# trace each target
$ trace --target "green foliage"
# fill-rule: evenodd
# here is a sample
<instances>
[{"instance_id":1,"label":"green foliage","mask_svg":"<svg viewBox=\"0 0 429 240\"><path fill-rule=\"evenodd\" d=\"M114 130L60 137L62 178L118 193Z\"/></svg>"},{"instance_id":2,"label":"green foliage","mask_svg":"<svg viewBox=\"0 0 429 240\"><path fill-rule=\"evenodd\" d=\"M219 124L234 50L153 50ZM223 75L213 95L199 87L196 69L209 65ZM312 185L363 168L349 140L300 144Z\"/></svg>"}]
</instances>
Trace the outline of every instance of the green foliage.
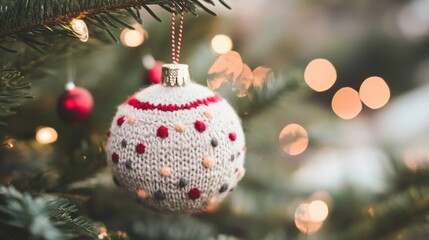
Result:
<instances>
[{"instance_id":1,"label":"green foliage","mask_svg":"<svg viewBox=\"0 0 429 240\"><path fill-rule=\"evenodd\" d=\"M373 210L361 220L354 223L351 227L340 234L336 239L342 240L365 239L392 239L397 232L403 229L414 226L418 222L424 219L429 212L429 201L428 197L429 191L428 187L419 187L411 186L405 191L392 194L381 201L370 206Z\"/></svg>"},{"instance_id":2,"label":"green foliage","mask_svg":"<svg viewBox=\"0 0 429 240\"><path fill-rule=\"evenodd\" d=\"M99 233L96 229L94 225L82 216L74 216L78 210L69 200L48 195L41 195L33 197L28 193L21 193L13 187L0 186L0 237L3 239L44 239L49 240L66 239L70 239L78 236L82 239L87 238L96 238Z\"/></svg>"},{"instance_id":3,"label":"green foliage","mask_svg":"<svg viewBox=\"0 0 429 240\"><path fill-rule=\"evenodd\" d=\"M30 84L24 80L19 71L14 69L10 69L1 71L0 72L0 117L9 116L16 113L10 109L19 106L22 101L22 99L31 98L31 95L26 91L30 88Z\"/></svg>"},{"instance_id":4,"label":"green foliage","mask_svg":"<svg viewBox=\"0 0 429 240\"><path fill-rule=\"evenodd\" d=\"M121 1L113 0L92 1L74 0L63 1L59 0L40 0L36 1L20 0L0 0L0 51L7 55L7 52L16 53L22 48L21 42L44 54L37 58L31 56L36 54L26 54L15 59L14 55L10 55L3 64L12 65L22 72L25 68L34 69L38 62L42 62L50 55L48 50L55 52L62 52L61 47L53 49L52 44L60 44L52 40L59 36L76 37L70 24L71 19L78 18L84 18L86 22L92 25L91 29L95 30L100 29L107 33L114 41L119 42L112 29L133 28L125 18L133 17L139 23L143 23L140 13L142 8L157 20L162 21L147 5L157 5L171 12L172 0L125 0ZM0 74L0 118L14 114L10 109L19 105L22 99L31 97L22 90L29 87L29 84L22 81L21 73L16 70L2 70ZM200 2L216 5L213 0L199 0L185 1L175 0L176 8L183 6L184 11L196 15L197 6L214 15L216 15ZM224 1L218 0L223 6L230 8Z\"/></svg>"},{"instance_id":5,"label":"green foliage","mask_svg":"<svg viewBox=\"0 0 429 240\"><path fill-rule=\"evenodd\" d=\"M207 224L202 223L192 218L187 216L171 218L167 216L165 217L158 217L155 219L149 219L141 224L142 226L137 234L142 239L159 239L182 240L192 240L209 239L213 234L213 230L211 226Z\"/></svg>"},{"instance_id":6,"label":"green foliage","mask_svg":"<svg viewBox=\"0 0 429 240\"><path fill-rule=\"evenodd\" d=\"M0 22L2 23L0 27L0 48L10 52L16 52L10 42L17 41L23 42L29 46L41 52L45 52L44 48L49 45L42 38L63 35L71 37L75 37L69 22L74 18L84 18L90 23L106 32L118 43L116 36L112 33L111 28L132 27L121 18L131 16L138 22L143 23L140 14L140 9L143 8L154 18L161 21L147 5L157 5L169 11L171 10L173 1L163 0L125 0L121 1L113 0L92 1L74 0L63 1L57 0L40 0L36 1L20 0L8 1L10 0L0 0ZM181 5L185 11L196 15L197 6L209 13L215 15L214 13L202 4L199 0L185 1L175 0L177 9ZM204 2L214 5L214 1L210 0L204 0ZM221 4L228 8L230 8L224 1L220 0Z\"/></svg>"},{"instance_id":7,"label":"green foliage","mask_svg":"<svg viewBox=\"0 0 429 240\"><path fill-rule=\"evenodd\" d=\"M387 181L391 183L390 190L385 193L379 195L378 198L364 206L363 215L353 221L350 227L340 230L338 235L334 239L342 240L365 239L393 239L398 233L407 232L414 227L415 229L408 233L404 234L404 239L421 239L422 233L418 231L419 223L423 222L429 212L429 189L427 186L427 182L429 174L429 167L424 158L416 160L414 169L407 166L402 162L392 156L391 157L389 166L392 171L388 175Z\"/></svg>"},{"instance_id":8,"label":"green foliage","mask_svg":"<svg viewBox=\"0 0 429 240\"><path fill-rule=\"evenodd\" d=\"M219 235L215 238L209 239L212 240L236 240L238 239L232 236L223 235Z\"/></svg>"}]
</instances>

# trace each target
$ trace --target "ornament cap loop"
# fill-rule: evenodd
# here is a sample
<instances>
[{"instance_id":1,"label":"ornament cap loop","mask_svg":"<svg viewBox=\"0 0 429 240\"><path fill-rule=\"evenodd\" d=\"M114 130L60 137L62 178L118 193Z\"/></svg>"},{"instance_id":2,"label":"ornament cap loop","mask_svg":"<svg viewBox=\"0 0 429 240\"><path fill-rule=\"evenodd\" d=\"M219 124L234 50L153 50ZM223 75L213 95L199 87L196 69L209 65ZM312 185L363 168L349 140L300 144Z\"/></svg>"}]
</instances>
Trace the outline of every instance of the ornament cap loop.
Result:
<instances>
[{"instance_id":1,"label":"ornament cap loop","mask_svg":"<svg viewBox=\"0 0 429 240\"><path fill-rule=\"evenodd\" d=\"M190 82L189 66L186 64L164 64L162 67L162 84L165 86L171 87L180 86L178 87L183 86Z\"/></svg>"},{"instance_id":2,"label":"ornament cap loop","mask_svg":"<svg viewBox=\"0 0 429 240\"><path fill-rule=\"evenodd\" d=\"M74 83L75 82L69 82L65 85L65 89L68 91L75 89L76 87Z\"/></svg>"}]
</instances>

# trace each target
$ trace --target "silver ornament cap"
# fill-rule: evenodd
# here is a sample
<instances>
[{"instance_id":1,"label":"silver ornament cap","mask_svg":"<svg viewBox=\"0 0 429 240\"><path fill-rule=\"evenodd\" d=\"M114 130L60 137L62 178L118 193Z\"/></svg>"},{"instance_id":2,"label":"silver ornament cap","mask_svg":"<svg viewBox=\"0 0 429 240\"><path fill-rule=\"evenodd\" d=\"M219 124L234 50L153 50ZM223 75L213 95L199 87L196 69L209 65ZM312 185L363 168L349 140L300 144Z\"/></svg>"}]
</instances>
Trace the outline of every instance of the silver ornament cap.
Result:
<instances>
[{"instance_id":1,"label":"silver ornament cap","mask_svg":"<svg viewBox=\"0 0 429 240\"><path fill-rule=\"evenodd\" d=\"M189 66L186 64L164 64L162 67L162 85L170 87L183 86L190 82Z\"/></svg>"}]
</instances>

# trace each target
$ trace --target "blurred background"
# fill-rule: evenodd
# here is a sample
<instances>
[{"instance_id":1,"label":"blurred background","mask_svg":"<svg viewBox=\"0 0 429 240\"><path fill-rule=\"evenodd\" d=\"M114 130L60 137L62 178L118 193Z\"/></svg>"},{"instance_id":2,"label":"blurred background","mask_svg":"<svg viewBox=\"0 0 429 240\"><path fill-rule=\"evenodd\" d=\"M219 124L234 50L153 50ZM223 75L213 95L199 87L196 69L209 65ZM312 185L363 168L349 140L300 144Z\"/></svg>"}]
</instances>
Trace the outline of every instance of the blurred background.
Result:
<instances>
[{"instance_id":1,"label":"blurred background","mask_svg":"<svg viewBox=\"0 0 429 240\"><path fill-rule=\"evenodd\" d=\"M20 68L32 86L30 92L35 97L16 109L16 115L0 119L7 124L0 127L0 136L3 143L0 153L0 184L13 185L21 191L44 192L68 196L79 205L80 213L101 224L99 240L117 231L135 239L427 239L429 205L428 172L429 154L429 0L402 1L282 0L230 0L231 11L219 5L211 9L219 16L214 17L200 10L198 18L187 13L185 19L181 62L189 65L192 79L217 91L232 104L243 120L247 146L245 178L221 205L197 215L163 215L148 211L136 203L113 183L104 153L105 135L118 105L139 89L157 81L158 61L171 62L170 13L156 6L150 8L164 21L160 23L142 10L143 26L129 20L136 29L115 30L121 44L114 44L105 33L89 26L89 41L85 43L75 39L51 39L55 47L42 56L23 46L20 56L5 52L0 58L2 65ZM94 105L90 118L83 124L75 127L61 120L57 112L57 102L70 79L77 86L87 89L93 95Z\"/></svg>"}]
</instances>

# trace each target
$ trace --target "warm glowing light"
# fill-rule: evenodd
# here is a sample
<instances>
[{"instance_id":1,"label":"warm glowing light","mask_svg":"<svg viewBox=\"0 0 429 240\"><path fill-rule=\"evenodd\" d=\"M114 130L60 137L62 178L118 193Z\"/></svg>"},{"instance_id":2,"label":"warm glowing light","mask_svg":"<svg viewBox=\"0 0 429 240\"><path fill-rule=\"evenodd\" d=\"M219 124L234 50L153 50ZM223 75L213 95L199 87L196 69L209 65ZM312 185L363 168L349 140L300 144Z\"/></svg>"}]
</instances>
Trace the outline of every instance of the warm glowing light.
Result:
<instances>
[{"instance_id":1,"label":"warm glowing light","mask_svg":"<svg viewBox=\"0 0 429 240\"><path fill-rule=\"evenodd\" d=\"M109 234L107 232L107 228L105 226L101 226L99 227L100 233L98 236L98 240L99 239L101 240L109 237Z\"/></svg>"},{"instance_id":2,"label":"warm glowing light","mask_svg":"<svg viewBox=\"0 0 429 240\"><path fill-rule=\"evenodd\" d=\"M231 38L226 35L216 35L211 41L211 45L214 52L218 54L224 54L232 50L233 46L233 42L232 42Z\"/></svg>"},{"instance_id":3,"label":"warm glowing light","mask_svg":"<svg viewBox=\"0 0 429 240\"><path fill-rule=\"evenodd\" d=\"M291 155L298 155L304 152L308 146L309 141L307 132L304 127L298 124L289 124L282 130L279 136L279 140L283 150L287 153Z\"/></svg>"},{"instance_id":4,"label":"warm glowing light","mask_svg":"<svg viewBox=\"0 0 429 240\"><path fill-rule=\"evenodd\" d=\"M14 139L7 139L4 143L3 145L8 149L10 149L14 148L16 144L16 140Z\"/></svg>"},{"instance_id":5,"label":"warm glowing light","mask_svg":"<svg viewBox=\"0 0 429 240\"><path fill-rule=\"evenodd\" d=\"M317 232L322 227L323 223L323 221L314 221L310 216L309 210L310 204L306 203L303 203L296 209L295 214L295 224L299 231L303 233L309 234Z\"/></svg>"},{"instance_id":6,"label":"warm glowing light","mask_svg":"<svg viewBox=\"0 0 429 240\"><path fill-rule=\"evenodd\" d=\"M349 87L344 87L337 91L334 96L332 100L332 108L335 113L341 118L346 119L350 119L354 118L361 112L362 108L362 104L360 100L359 95L355 90Z\"/></svg>"},{"instance_id":7,"label":"warm glowing light","mask_svg":"<svg viewBox=\"0 0 429 240\"><path fill-rule=\"evenodd\" d=\"M252 84L253 82L253 77L254 79L253 73L249 67L248 65L244 64L243 69L241 73L238 78L235 79L232 83L232 90L236 93L237 97L246 97L248 94L248 90Z\"/></svg>"},{"instance_id":8,"label":"warm glowing light","mask_svg":"<svg viewBox=\"0 0 429 240\"><path fill-rule=\"evenodd\" d=\"M368 209L368 213L371 217L375 217L376 215L375 209L373 207L369 207Z\"/></svg>"},{"instance_id":9,"label":"warm glowing light","mask_svg":"<svg viewBox=\"0 0 429 240\"><path fill-rule=\"evenodd\" d=\"M309 205L309 215L313 221L314 221L318 222L323 221L327 218L329 211L328 207L326 203L320 200L314 200L316 201L312 201Z\"/></svg>"},{"instance_id":10,"label":"warm glowing light","mask_svg":"<svg viewBox=\"0 0 429 240\"><path fill-rule=\"evenodd\" d=\"M365 80L362 84L359 91L360 98L365 105L372 109L378 109L386 105L390 98L390 91L389 87L386 82L382 78L378 77L370 77Z\"/></svg>"},{"instance_id":11,"label":"warm glowing light","mask_svg":"<svg viewBox=\"0 0 429 240\"><path fill-rule=\"evenodd\" d=\"M427 150L423 149L409 149L404 152L404 163L407 168L414 172L423 167L426 168L428 160L429 155Z\"/></svg>"},{"instance_id":12,"label":"warm glowing light","mask_svg":"<svg viewBox=\"0 0 429 240\"><path fill-rule=\"evenodd\" d=\"M126 28L121 32L120 38L121 42L124 46L131 47L137 47L141 45L144 42L145 38L145 32L143 28L138 24L135 24L134 26L133 24L134 30Z\"/></svg>"},{"instance_id":13,"label":"warm glowing light","mask_svg":"<svg viewBox=\"0 0 429 240\"><path fill-rule=\"evenodd\" d=\"M58 137L58 135L55 129L48 127L41 127L43 128L39 128L36 133L36 141L41 144L47 144L52 143L56 141Z\"/></svg>"},{"instance_id":14,"label":"warm glowing light","mask_svg":"<svg viewBox=\"0 0 429 240\"><path fill-rule=\"evenodd\" d=\"M259 66L253 70L253 75L254 77L253 82L253 86L257 91L261 92L264 86L268 87L266 88L271 88L273 83L275 79L274 73L272 69L267 67L261 66Z\"/></svg>"},{"instance_id":15,"label":"warm glowing light","mask_svg":"<svg viewBox=\"0 0 429 240\"><path fill-rule=\"evenodd\" d=\"M333 86L337 78L337 74L335 68L331 62L325 59L315 59L308 64L305 70L304 74L304 78L309 87L318 92L326 91Z\"/></svg>"},{"instance_id":16,"label":"warm glowing light","mask_svg":"<svg viewBox=\"0 0 429 240\"><path fill-rule=\"evenodd\" d=\"M83 42L87 42L89 38L89 33L88 28L86 24L83 20L79 19L75 19L71 20L70 24L75 35Z\"/></svg>"},{"instance_id":17,"label":"warm glowing light","mask_svg":"<svg viewBox=\"0 0 429 240\"><path fill-rule=\"evenodd\" d=\"M208 72L208 76L207 83L209 88L213 90L217 89L224 83L230 81L235 81L242 73L244 68L244 64L241 57L239 53L234 51L231 51L227 53L219 56L214 63L210 68Z\"/></svg>"}]
</instances>

